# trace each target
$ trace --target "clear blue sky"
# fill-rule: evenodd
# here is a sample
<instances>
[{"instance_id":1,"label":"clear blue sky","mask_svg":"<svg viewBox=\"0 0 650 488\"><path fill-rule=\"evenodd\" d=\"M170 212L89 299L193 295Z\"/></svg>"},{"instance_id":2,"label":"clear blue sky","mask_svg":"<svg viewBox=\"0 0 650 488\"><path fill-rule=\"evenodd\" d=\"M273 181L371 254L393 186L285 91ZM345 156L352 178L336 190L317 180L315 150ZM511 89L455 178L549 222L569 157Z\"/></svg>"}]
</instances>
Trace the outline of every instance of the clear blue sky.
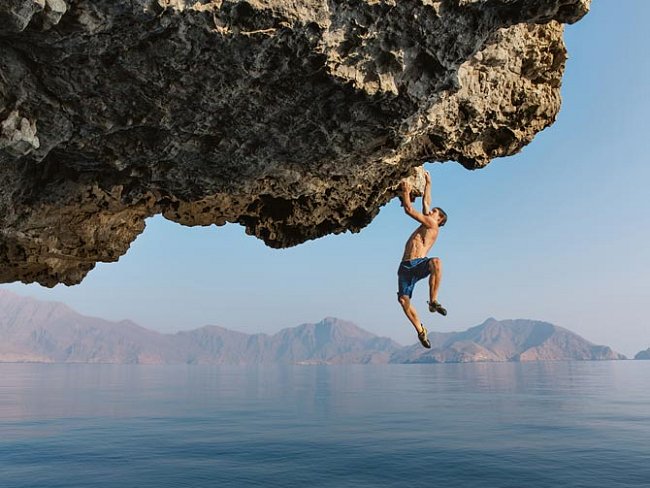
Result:
<instances>
[{"instance_id":1,"label":"clear blue sky","mask_svg":"<svg viewBox=\"0 0 650 488\"><path fill-rule=\"evenodd\" d=\"M650 0L594 0L591 14L565 31L570 56L563 86L563 106L556 124L542 133L519 155L494 161L484 170L469 172L456 163L428 164L433 180L433 203L444 208L450 216L434 249L445 265L440 300L450 311L446 318L425 312L426 282L419 283L413 299L430 330L459 330L481 323L486 317L542 319L574 330L594 342L608 345L630 356L650 346L650 123L650 41L647 28ZM351 320L366 329L410 345L416 338L396 301L396 270L406 239L415 226L394 199L362 233L327 237L289 250L271 250L236 226L187 229L156 216L117 264L99 264L80 286L48 289L35 285L2 285L20 294L65 302L84 314L113 319L131 318L142 325L165 332L215 324L245 332L269 332L330 316Z\"/></svg>"}]
</instances>

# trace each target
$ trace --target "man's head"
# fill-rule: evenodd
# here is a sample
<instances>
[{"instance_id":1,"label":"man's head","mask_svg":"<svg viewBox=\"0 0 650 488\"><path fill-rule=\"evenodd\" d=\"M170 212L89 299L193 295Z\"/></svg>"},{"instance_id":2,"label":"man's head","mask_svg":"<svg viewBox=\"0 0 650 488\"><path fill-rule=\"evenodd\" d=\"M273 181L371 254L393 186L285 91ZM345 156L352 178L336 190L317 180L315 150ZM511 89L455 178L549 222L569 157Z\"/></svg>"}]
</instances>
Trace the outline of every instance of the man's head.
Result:
<instances>
[{"instance_id":1,"label":"man's head","mask_svg":"<svg viewBox=\"0 0 650 488\"><path fill-rule=\"evenodd\" d=\"M434 217L438 217L438 223L439 227L440 227L444 226L447 221L447 215L445 211L439 207L436 207L432 209L431 213Z\"/></svg>"}]
</instances>

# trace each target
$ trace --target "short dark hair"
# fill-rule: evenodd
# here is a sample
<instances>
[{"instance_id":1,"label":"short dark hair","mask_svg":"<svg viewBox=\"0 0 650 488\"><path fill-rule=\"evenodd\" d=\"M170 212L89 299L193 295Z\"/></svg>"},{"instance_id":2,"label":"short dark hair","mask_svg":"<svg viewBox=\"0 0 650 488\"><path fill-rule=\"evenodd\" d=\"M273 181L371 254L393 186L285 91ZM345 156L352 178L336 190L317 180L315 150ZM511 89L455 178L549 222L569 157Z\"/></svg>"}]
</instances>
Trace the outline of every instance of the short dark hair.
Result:
<instances>
[{"instance_id":1,"label":"short dark hair","mask_svg":"<svg viewBox=\"0 0 650 488\"><path fill-rule=\"evenodd\" d=\"M447 221L447 215L445 211L439 207L435 207L434 210L438 210L441 214L442 215L442 219L440 223L439 224L440 227L444 226Z\"/></svg>"}]
</instances>

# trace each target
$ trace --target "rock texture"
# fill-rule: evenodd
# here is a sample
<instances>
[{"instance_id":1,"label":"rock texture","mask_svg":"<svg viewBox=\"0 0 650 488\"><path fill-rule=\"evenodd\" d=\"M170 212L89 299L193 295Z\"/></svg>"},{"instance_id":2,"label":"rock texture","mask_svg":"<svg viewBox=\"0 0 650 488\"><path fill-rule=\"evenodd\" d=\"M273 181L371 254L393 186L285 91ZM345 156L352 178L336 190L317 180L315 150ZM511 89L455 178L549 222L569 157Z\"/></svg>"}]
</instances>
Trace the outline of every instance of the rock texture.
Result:
<instances>
[{"instance_id":1,"label":"rock texture","mask_svg":"<svg viewBox=\"0 0 650 488\"><path fill-rule=\"evenodd\" d=\"M130 321L113 322L81 315L63 304L44 302L22 297L0 290L0 362L60 362L170 364L255 364L268 363L319 364L481 362L569 360L609 360L626 358L607 347L595 345L567 330L544 322L524 320L497 321L493 319L463 332L431 333L432 350L425 350L419 344L403 347L390 339L377 336L349 322L333 318L327 318L318 323L283 329L275 334L245 334L213 325L174 334L164 334L145 329Z\"/></svg>"},{"instance_id":2,"label":"rock texture","mask_svg":"<svg viewBox=\"0 0 650 488\"><path fill-rule=\"evenodd\" d=\"M397 182L425 162L455 160L472 170L486 165L492 158L514 154L554 120L560 105L559 89L566 55L562 37L563 24L579 20L588 10L590 0L360 0L343 2L262 0L4 0L0 10L0 281L38 282L48 286L79 283L97 261L115 262L144 227L144 219L157 213L185 225L238 223L273 247L290 246L331 233L361 230L394 195Z\"/></svg>"}]
</instances>

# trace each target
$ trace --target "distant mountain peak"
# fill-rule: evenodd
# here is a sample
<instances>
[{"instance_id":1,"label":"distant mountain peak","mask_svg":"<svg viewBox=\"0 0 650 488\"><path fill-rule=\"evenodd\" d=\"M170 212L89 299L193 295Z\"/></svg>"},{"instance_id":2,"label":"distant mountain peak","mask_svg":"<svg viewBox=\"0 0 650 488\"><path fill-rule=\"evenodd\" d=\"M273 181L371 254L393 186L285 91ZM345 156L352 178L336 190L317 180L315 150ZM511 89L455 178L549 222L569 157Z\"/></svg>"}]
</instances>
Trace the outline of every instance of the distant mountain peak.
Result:
<instances>
[{"instance_id":1,"label":"distant mountain peak","mask_svg":"<svg viewBox=\"0 0 650 488\"><path fill-rule=\"evenodd\" d=\"M4 325L5 329L15 323L19 323L30 320L36 322L42 321L69 318L69 319L81 317L80 314L64 303L55 301L44 301L29 297L19 295L4 289L0 289L0 331Z\"/></svg>"},{"instance_id":2,"label":"distant mountain peak","mask_svg":"<svg viewBox=\"0 0 650 488\"><path fill-rule=\"evenodd\" d=\"M647 349L642 351L641 351L635 355L634 359L637 360L650 360L650 348Z\"/></svg>"},{"instance_id":3,"label":"distant mountain peak","mask_svg":"<svg viewBox=\"0 0 650 488\"><path fill-rule=\"evenodd\" d=\"M489 324L498 322L498 320L493 317L489 317L481 324L479 325L487 325Z\"/></svg>"}]
</instances>

